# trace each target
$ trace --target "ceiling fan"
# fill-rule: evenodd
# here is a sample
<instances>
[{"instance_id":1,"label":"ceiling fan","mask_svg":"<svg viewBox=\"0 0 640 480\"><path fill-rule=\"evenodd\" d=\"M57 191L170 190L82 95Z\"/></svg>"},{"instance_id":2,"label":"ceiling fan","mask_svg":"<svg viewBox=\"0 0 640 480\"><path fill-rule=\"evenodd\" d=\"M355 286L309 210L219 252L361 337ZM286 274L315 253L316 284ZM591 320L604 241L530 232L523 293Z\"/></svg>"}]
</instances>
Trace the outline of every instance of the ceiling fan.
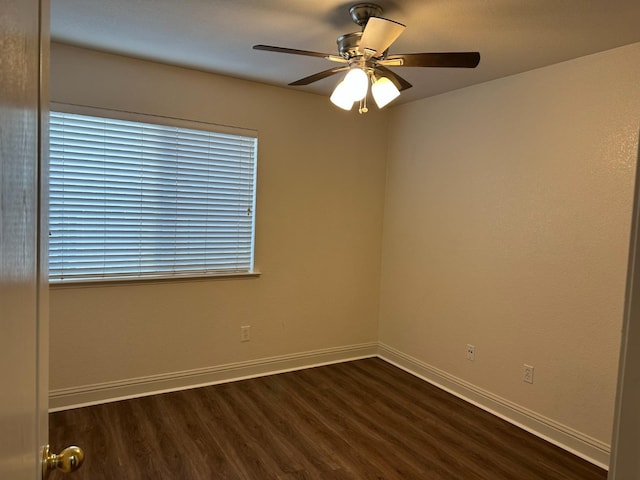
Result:
<instances>
[{"instance_id":1,"label":"ceiling fan","mask_svg":"<svg viewBox=\"0 0 640 480\"><path fill-rule=\"evenodd\" d=\"M352 6L349 10L352 20L358 25L362 27L362 31L342 35L337 39L338 55L267 45L254 45L253 49L267 51L324 58L340 65L314 74L288 84L294 86L307 85L341 72L349 72L332 93L331 100L335 105L349 111L356 102L360 104L359 113L367 113L366 99L370 82L372 95L378 107L382 108L399 96L400 91L411 88L411 84L387 67L436 67L475 68L480 62L480 52L414 53L388 55L388 49L404 30L406 26L396 21L380 17L383 11L379 5L371 3L359 3Z\"/></svg>"}]
</instances>

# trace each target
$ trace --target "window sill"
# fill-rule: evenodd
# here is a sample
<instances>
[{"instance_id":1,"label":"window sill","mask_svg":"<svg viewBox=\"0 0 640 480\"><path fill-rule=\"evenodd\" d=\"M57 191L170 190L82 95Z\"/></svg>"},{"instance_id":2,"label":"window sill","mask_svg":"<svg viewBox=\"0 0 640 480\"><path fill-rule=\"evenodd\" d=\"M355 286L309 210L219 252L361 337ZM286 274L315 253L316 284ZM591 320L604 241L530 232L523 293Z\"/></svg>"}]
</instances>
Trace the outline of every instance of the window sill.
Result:
<instances>
[{"instance_id":1,"label":"window sill","mask_svg":"<svg viewBox=\"0 0 640 480\"><path fill-rule=\"evenodd\" d=\"M153 284L196 282L230 280L237 279L256 278L261 276L261 272L256 271L241 273L231 273L204 275L186 275L166 277L161 276L140 278L115 277L94 279L84 279L57 281L49 281L49 289L78 288L84 288L110 286Z\"/></svg>"}]
</instances>

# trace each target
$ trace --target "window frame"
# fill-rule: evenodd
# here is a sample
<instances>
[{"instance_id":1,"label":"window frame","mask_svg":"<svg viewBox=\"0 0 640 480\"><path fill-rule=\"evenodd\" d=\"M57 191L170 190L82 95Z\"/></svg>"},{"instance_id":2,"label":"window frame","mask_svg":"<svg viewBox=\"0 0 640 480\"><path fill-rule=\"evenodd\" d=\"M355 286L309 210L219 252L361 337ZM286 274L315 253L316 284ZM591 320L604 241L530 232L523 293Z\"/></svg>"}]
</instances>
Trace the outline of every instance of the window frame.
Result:
<instances>
[{"instance_id":1,"label":"window frame","mask_svg":"<svg viewBox=\"0 0 640 480\"><path fill-rule=\"evenodd\" d=\"M203 131L247 137L255 139L253 166L253 196L251 204L251 234L250 238L251 246L250 263L247 271L219 271L200 272L192 271L176 272L140 273L132 274L128 273L105 275L97 275L90 277L51 278L49 272L49 247L47 243L47 278L50 286L65 286L83 284L110 283L149 282L153 283L182 280L194 280L217 279L240 277L256 277L262 275L255 265L256 206L257 194L258 134L257 130L214 123L153 114L135 112L51 101L49 111L62 113L82 115L110 119ZM47 187L46 208L48 217L51 204L49 191L50 179L48 179ZM47 137L47 150L50 151L50 133Z\"/></svg>"}]
</instances>

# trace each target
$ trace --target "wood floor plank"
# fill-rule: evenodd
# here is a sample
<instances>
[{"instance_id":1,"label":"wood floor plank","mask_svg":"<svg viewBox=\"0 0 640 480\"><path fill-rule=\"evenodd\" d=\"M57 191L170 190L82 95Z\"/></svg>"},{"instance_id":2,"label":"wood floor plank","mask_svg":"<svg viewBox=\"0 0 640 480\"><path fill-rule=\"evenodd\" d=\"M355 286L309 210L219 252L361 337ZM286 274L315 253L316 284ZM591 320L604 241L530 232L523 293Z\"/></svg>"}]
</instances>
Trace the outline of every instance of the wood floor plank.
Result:
<instances>
[{"instance_id":1,"label":"wood floor plank","mask_svg":"<svg viewBox=\"0 0 640 480\"><path fill-rule=\"evenodd\" d=\"M292 415L289 408L281 408L285 396L289 396L285 388L276 393L272 387L273 381L261 381L259 382L239 382L236 387L246 390L250 400L251 408L260 414L260 421L266 423L272 434L286 444L291 456L299 461L299 467L297 471L304 471L317 477L322 473L335 471L341 467L340 463L335 462L332 453L327 449L319 449L317 444L312 445L307 442L296 442L296 438L307 438L313 436L314 432ZM250 388L255 386L259 388Z\"/></svg>"},{"instance_id":2,"label":"wood floor plank","mask_svg":"<svg viewBox=\"0 0 640 480\"><path fill-rule=\"evenodd\" d=\"M404 437L407 444L427 446L432 449L432 454L423 458L430 464L434 463L432 456L437 456L450 476L454 470L460 474L470 465L475 466L474 471L465 472L465 478L486 478L484 472L491 472L492 477L503 474L516 467L519 460L516 456L509 456L503 459L509 463L503 466L499 461L503 450L498 449L490 456L486 455L487 433L490 429L476 428L465 421L465 416L460 414L466 406L472 413L475 408L461 401L453 402L451 398L446 398L446 404L437 401L436 395L432 395L426 403L423 395L412 395L410 390L397 388L397 384L379 384L371 394L382 392L377 394L381 400L372 405L373 409L372 415L386 425L391 427L390 435L394 434L400 438ZM355 376L355 370L345 372L358 389L365 389L367 384L371 384L370 376ZM473 463L460 459L459 455L464 444L465 457L473 458ZM415 411L421 412L422 416L415 416ZM442 418L448 419L443 423Z\"/></svg>"},{"instance_id":3,"label":"wood floor plank","mask_svg":"<svg viewBox=\"0 0 640 480\"><path fill-rule=\"evenodd\" d=\"M50 417L50 442L55 452L70 444L80 444L86 451L85 465L73 475L73 480L125 479L130 480L488 480L606 480L605 471L443 391L379 359L366 359L242 381L52 413ZM57 473L49 477L53 480L63 478Z\"/></svg>"}]
</instances>

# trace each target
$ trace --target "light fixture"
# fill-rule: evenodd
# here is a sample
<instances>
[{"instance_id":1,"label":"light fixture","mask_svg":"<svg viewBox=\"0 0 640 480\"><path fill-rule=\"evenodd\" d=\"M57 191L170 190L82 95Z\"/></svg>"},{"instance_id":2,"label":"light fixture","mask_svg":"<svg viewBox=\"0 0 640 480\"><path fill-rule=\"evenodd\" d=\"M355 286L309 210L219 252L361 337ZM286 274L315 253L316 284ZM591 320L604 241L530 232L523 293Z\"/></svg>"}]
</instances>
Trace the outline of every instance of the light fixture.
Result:
<instances>
[{"instance_id":1,"label":"light fixture","mask_svg":"<svg viewBox=\"0 0 640 480\"><path fill-rule=\"evenodd\" d=\"M345 77L343 81L350 94L352 97L353 101L360 101L367 95L369 79L367 74L362 68L351 68Z\"/></svg>"},{"instance_id":2,"label":"light fixture","mask_svg":"<svg viewBox=\"0 0 640 480\"><path fill-rule=\"evenodd\" d=\"M373 98L380 109L388 104L400 95L400 92L393 82L386 77L381 77L373 82L371 90Z\"/></svg>"},{"instance_id":3,"label":"light fixture","mask_svg":"<svg viewBox=\"0 0 640 480\"><path fill-rule=\"evenodd\" d=\"M369 87L369 82L371 82L371 93L379 109L384 107L400 95L400 92L396 86L389 78L385 77L376 78L371 70L358 65L359 66L352 66L344 78L335 88L330 98L331 102L340 108L348 111L351 110L355 102L360 102L360 113L364 113L368 111L366 107L366 99Z\"/></svg>"},{"instance_id":4,"label":"light fixture","mask_svg":"<svg viewBox=\"0 0 640 480\"><path fill-rule=\"evenodd\" d=\"M352 95L344 81L341 81L336 87L333 92L330 98L331 102L338 107L347 111L351 110L355 102Z\"/></svg>"}]
</instances>

